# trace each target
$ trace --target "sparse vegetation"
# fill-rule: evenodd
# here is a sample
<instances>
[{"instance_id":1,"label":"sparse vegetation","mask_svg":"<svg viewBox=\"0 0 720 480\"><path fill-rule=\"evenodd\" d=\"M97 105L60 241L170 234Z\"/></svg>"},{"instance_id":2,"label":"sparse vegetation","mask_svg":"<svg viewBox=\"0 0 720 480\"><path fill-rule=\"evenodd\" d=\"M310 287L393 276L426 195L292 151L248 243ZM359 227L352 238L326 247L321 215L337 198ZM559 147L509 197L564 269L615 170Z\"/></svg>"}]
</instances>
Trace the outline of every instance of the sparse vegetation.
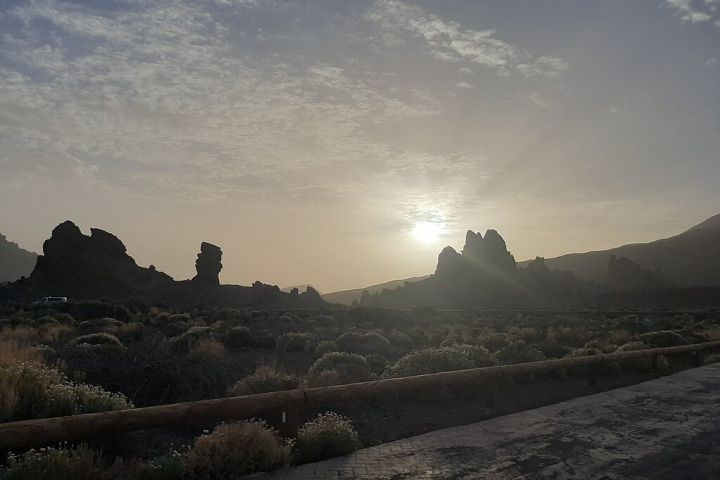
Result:
<instances>
[{"instance_id":1,"label":"sparse vegetation","mask_svg":"<svg viewBox=\"0 0 720 480\"><path fill-rule=\"evenodd\" d=\"M299 430L294 450L296 462L301 463L307 463L348 454L362 447L357 433L353 428L350 419L332 412L328 412L319 415L314 419L304 424Z\"/></svg>"},{"instance_id":2,"label":"sparse vegetation","mask_svg":"<svg viewBox=\"0 0 720 480\"><path fill-rule=\"evenodd\" d=\"M695 315L659 314L642 317L604 311L586 319L570 314L481 314L437 311L395 312L361 308L326 315L223 309L196 309L184 312L161 309L134 310L98 302L86 302L63 311L4 306L0 323L0 421L16 420L126 408L232 395L244 395L308 387L317 387L470 368L670 346L720 338L720 314L711 311ZM96 474L93 478L116 480L227 478L227 472L250 472L276 468L291 461L291 445L261 422L243 422L218 427L211 433L201 436L190 450L143 461L130 459L120 464L89 449L67 447L15 457L6 466L2 478L26 478L41 465L65 463L70 472L77 464ZM292 455L297 463L340 455L359 447L366 423L357 423L360 434L352 426L348 416L326 413L310 420L302 428ZM643 358L621 363L608 375L659 373L673 371L672 359L659 357L655 362ZM423 401L432 401L437 392L430 392ZM445 402L456 393L444 392ZM715 361L710 354L703 361ZM242 451L232 446L244 444Z\"/></svg>"},{"instance_id":3,"label":"sparse vegetation","mask_svg":"<svg viewBox=\"0 0 720 480\"><path fill-rule=\"evenodd\" d=\"M212 432L199 437L188 454L186 462L188 477L193 480L214 480L235 478L240 475L276 469L291 463L291 443L280 438L275 431L259 420L252 420L228 424L219 425Z\"/></svg>"}]
</instances>

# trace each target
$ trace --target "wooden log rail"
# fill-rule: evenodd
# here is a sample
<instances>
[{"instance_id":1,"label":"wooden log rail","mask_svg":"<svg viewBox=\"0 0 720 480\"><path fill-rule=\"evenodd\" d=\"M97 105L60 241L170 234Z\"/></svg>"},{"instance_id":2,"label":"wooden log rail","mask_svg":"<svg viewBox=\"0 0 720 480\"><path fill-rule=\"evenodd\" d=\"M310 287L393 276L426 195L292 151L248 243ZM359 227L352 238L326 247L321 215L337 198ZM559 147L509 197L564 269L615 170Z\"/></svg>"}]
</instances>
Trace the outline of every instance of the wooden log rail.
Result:
<instances>
[{"instance_id":1,"label":"wooden log rail","mask_svg":"<svg viewBox=\"0 0 720 480\"><path fill-rule=\"evenodd\" d=\"M28 448L49 445L64 441L75 441L106 435L154 428L180 426L200 426L215 422L281 413L283 422L297 429L298 413L305 408L316 408L341 402L354 401L390 394L399 394L432 388L467 385L471 382L486 381L557 371L584 366L593 366L651 357L653 366L659 356L692 354L696 365L700 365L703 352L720 348L720 340L698 344L649 349L572 358L565 358L510 365L471 369L380 380L326 387L290 390L242 396L180 403L124 410L4 423L0 423L0 450Z\"/></svg>"}]
</instances>

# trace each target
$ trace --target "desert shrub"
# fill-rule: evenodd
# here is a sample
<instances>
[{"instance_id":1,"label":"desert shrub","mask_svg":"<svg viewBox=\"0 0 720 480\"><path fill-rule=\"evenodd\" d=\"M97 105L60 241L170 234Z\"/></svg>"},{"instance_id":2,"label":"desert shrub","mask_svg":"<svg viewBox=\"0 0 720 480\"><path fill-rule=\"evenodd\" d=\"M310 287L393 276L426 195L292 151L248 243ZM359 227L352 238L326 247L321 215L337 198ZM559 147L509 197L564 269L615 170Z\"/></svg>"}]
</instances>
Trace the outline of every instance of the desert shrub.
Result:
<instances>
[{"instance_id":1,"label":"desert shrub","mask_svg":"<svg viewBox=\"0 0 720 480\"><path fill-rule=\"evenodd\" d=\"M509 341L506 334L490 334L479 339L478 343L492 352L496 352L509 345Z\"/></svg>"},{"instance_id":2,"label":"desert shrub","mask_svg":"<svg viewBox=\"0 0 720 480\"><path fill-rule=\"evenodd\" d=\"M213 315L213 320L234 323L238 323L245 322L251 320L251 316L249 312L233 308L226 308L216 311Z\"/></svg>"},{"instance_id":3,"label":"desert shrub","mask_svg":"<svg viewBox=\"0 0 720 480\"><path fill-rule=\"evenodd\" d=\"M392 345L405 346L413 345L416 341L409 335L405 333L398 333L392 336L388 339Z\"/></svg>"},{"instance_id":4,"label":"desert shrub","mask_svg":"<svg viewBox=\"0 0 720 480\"><path fill-rule=\"evenodd\" d=\"M645 333L639 336L640 341L644 342L654 348L659 347L668 347L688 344L688 341L681 335L674 331L666 330L668 331L660 331Z\"/></svg>"},{"instance_id":5,"label":"desert shrub","mask_svg":"<svg viewBox=\"0 0 720 480\"><path fill-rule=\"evenodd\" d=\"M0 340L0 367L22 362L27 362L31 361L41 363L44 359L43 351L40 347L33 345L25 345L13 338ZM0 336L4 333L0 330Z\"/></svg>"},{"instance_id":6,"label":"desert shrub","mask_svg":"<svg viewBox=\"0 0 720 480\"><path fill-rule=\"evenodd\" d=\"M67 345L71 347L73 346L85 348L94 348L106 350L122 350L124 346L117 336L107 333L96 333L79 336L73 339Z\"/></svg>"},{"instance_id":7,"label":"desert shrub","mask_svg":"<svg viewBox=\"0 0 720 480\"><path fill-rule=\"evenodd\" d=\"M54 325L58 325L61 323L57 319L52 316L46 315L28 322L29 326L37 328L40 327L46 327Z\"/></svg>"},{"instance_id":8,"label":"desert shrub","mask_svg":"<svg viewBox=\"0 0 720 480\"><path fill-rule=\"evenodd\" d=\"M202 340L209 339L210 333L210 327L196 326L189 329L177 337L171 339L169 344L172 350L181 353L189 353L192 347Z\"/></svg>"},{"instance_id":9,"label":"desert shrub","mask_svg":"<svg viewBox=\"0 0 720 480\"><path fill-rule=\"evenodd\" d=\"M369 367L371 373L379 375L384 371L387 366L388 361L384 356L377 354L370 354L365 357Z\"/></svg>"},{"instance_id":10,"label":"desert shrub","mask_svg":"<svg viewBox=\"0 0 720 480\"><path fill-rule=\"evenodd\" d=\"M251 420L217 426L211 433L203 435L196 439L194 445L187 455L186 467L190 478L194 480L215 480L235 478L241 475L276 469L290 463L291 445L279 437L276 432L261 421Z\"/></svg>"},{"instance_id":11,"label":"desert shrub","mask_svg":"<svg viewBox=\"0 0 720 480\"><path fill-rule=\"evenodd\" d=\"M174 337L180 336L190 328L189 323L184 321L177 321L163 324L160 330L165 336L169 338Z\"/></svg>"},{"instance_id":12,"label":"desert shrub","mask_svg":"<svg viewBox=\"0 0 720 480\"><path fill-rule=\"evenodd\" d=\"M370 368L366 359L362 356L356 354L345 352L330 352L325 354L315 361L308 371L307 380L311 386L321 386L359 382L368 380L370 375Z\"/></svg>"},{"instance_id":13,"label":"desert shrub","mask_svg":"<svg viewBox=\"0 0 720 480\"><path fill-rule=\"evenodd\" d=\"M440 342L440 347L447 347L457 345L466 344L468 341L461 336L456 334L451 334L446 337Z\"/></svg>"},{"instance_id":14,"label":"desert shrub","mask_svg":"<svg viewBox=\"0 0 720 480\"><path fill-rule=\"evenodd\" d=\"M453 348L458 351L471 361L474 367L487 367L497 365L498 362L494 355L485 348L481 346L463 344L459 345L455 345Z\"/></svg>"},{"instance_id":15,"label":"desert shrub","mask_svg":"<svg viewBox=\"0 0 720 480\"><path fill-rule=\"evenodd\" d=\"M503 364L514 364L545 360L545 355L534 347L522 341L518 341L509 344L497 352L496 355L497 359Z\"/></svg>"},{"instance_id":16,"label":"desert shrub","mask_svg":"<svg viewBox=\"0 0 720 480\"><path fill-rule=\"evenodd\" d=\"M570 349L560 344L553 340L546 340L537 346L546 358L561 358L570 353Z\"/></svg>"},{"instance_id":17,"label":"desert shrub","mask_svg":"<svg viewBox=\"0 0 720 480\"><path fill-rule=\"evenodd\" d=\"M288 390L298 388L300 382L297 376L283 372L269 366L258 366L253 374L245 377L236 383L229 391L229 395L246 395L277 391Z\"/></svg>"},{"instance_id":18,"label":"desert shrub","mask_svg":"<svg viewBox=\"0 0 720 480\"><path fill-rule=\"evenodd\" d=\"M0 421L18 420L59 416L129 408L133 406L124 395L108 392L96 386L70 382L59 370L33 363L22 363L0 368Z\"/></svg>"},{"instance_id":19,"label":"desert shrub","mask_svg":"<svg viewBox=\"0 0 720 480\"><path fill-rule=\"evenodd\" d=\"M320 341L316 347L315 346L314 353L315 357L320 357L326 353L338 351L338 344L334 341L326 340L324 341Z\"/></svg>"},{"instance_id":20,"label":"desert shrub","mask_svg":"<svg viewBox=\"0 0 720 480\"><path fill-rule=\"evenodd\" d=\"M458 349L453 347L435 347L426 349L413 351L401 357L396 363L387 368L383 376L388 377L399 377L466 369L475 367L474 363L468 356Z\"/></svg>"},{"instance_id":21,"label":"desert shrub","mask_svg":"<svg viewBox=\"0 0 720 480\"><path fill-rule=\"evenodd\" d=\"M284 351L304 351L308 343L308 334L294 333L283 333L276 338L276 349Z\"/></svg>"},{"instance_id":22,"label":"desert shrub","mask_svg":"<svg viewBox=\"0 0 720 480\"><path fill-rule=\"evenodd\" d=\"M337 339L337 343L341 350L347 352L363 354L368 354L375 353L382 354L388 351L391 343L383 336L377 333L363 333L349 332L342 335Z\"/></svg>"},{"instance_id":23,"label":"desert shrub","mask_svg":"<svg viewBox=\"0 0 720 480\"><path fill-rule=\"evenodd\" d=\"M105 318L100 318L82 321L77 324L77 330L85 332L116 332L124 323L111 317L103 317Z\"/></svg>"},{"instance_id":24,"label":"desert shrub","mask_svg":"<svg viewBox=\"0 0 720 480\"><path fill-rule=\"evenodd\" d=\"M6 466L0 470L0 479L5 480L96 480L109 479L103 467L102 454L82 445L74 448L44 448L40 450L31 450L21 455L9 454Z\"/></svg>"},{"instance_id":25,"label":"desert shrub","mask_svg":"<svg viewBox=\"0 0 720 480\"><path fill-rule=\"evenodd\" d=\"M84 320L97 318L108 317L123 321L128 321L133 315L125 305L114 305L95 300L82 300L73 303L69 306L70 312L75 319Z\"/></svg>"},{"instance_id":26,"label":"desert shrub","mask_svg":"<svg viewBox=\"0 0 720 480\"><path fill-rule=\"evenodd\" d=\"M65 325L71 325L75 324L75 319L70 314L62 312L57 312L52 314L52 318L53 316L60 324Z\"/></svg>"},{"instance_id":27,"label":"desert shrub","mask_svg":"<svg viewBox=\"0 0 720 480\"><path fill-rule=\"evenodd\" d=\"M223 341L226 347L235 349L248 348L252 347L252 334L249 328L244 326L237 326L227 331L224 336Z\"/></svg>"},{"instance_id":28,"label":"desert shrub","mask_svg":"<svg viewBox=\"0 0 720 480\"><path fill-rule=\"evenodd\" d=\"M567 356L571 358L596 355L603 354L604 352L603 350L596 347L588 346L577 348L572 350Z\"/></svg>"},{"instance_id":29,"label":"desert shrub","mask_svg":"<svg viewBox=\"0 0 720 480\"><path fill-rule=\"evenodd\" d=\"M189 323L192 321L192 317L188 314L187 313L184 313L180 314L172 314L168 315L165 321L170 324L172 323L181 322Z\"/></svg>"},{"instance_id":30,"label":"desert shrub","mask_svg":"<svg viewBox=\"0 0 720 480\"><path fill-rule=\"evenodd\" d=\"M175 351L170 347L170 342L160 335L147 335L139 340L128 344L125 349L112 355L74 349L65 349L59 352L56 359L66 366L65 370L85 382L99 385L107 389L124 393L137 404L142 406L193 400L204 398L217 397L224 395L233 377L233 371L229 368L224 359L213 355L192 355Z\"/></svg>"},{"instance_id":31,"label":"desert shrub","mask_svg":"<svg viewBox=\"0 0 720 480\"><path fill-rule=\"evenodd\" d=\"M332 412L327 412L301 426L298 433L294 451L295 461L299 463L307 463L348 454L362 447L358 435L352 426L350 419Z\"/></svg>"},{"instance_id":32,"label":"desert shrub","mask_svg":"<svg viewBox=\"0 0 720 480\"><path fill-rule=\"evenodd\" d=\"M267 336L259 336L253 333L249 328L242 326L234 327L227 331L223 339L225 346L232 349L253 348L275 348L275 338Z\"/></svg>"},{"instance_id":33,"label":"desert shrub","mask_svg":"<svg viewBox=\"0 0 720 480\"><path fill-rule=\"evenodd\" d=\"M629 342L624 344L617 348L617 352L633 351L647 349L651 347L643 342L637 341L635 342Z\"/></svg>"},{"instance_id":34,"label":"desert shrub","mask_svg":"<svg viewBox=\"0 0 720 480\"><path fill-rule=\"evenodd\" d=\"M211 338L202 338L189 345L189 358L197 360L202 359L208 359L220 361L225 357L225 346L220 342Z\"/></svg>"}]
</instances>

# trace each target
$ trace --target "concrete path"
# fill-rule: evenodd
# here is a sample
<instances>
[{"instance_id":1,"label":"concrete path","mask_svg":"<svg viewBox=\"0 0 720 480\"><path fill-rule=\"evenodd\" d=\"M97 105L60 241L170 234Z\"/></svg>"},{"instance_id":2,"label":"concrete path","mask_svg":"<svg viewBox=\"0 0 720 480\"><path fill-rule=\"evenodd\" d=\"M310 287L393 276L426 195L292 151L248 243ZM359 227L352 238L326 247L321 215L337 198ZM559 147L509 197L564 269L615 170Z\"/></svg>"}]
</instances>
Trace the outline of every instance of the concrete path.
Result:
<instances>
[{"instance_id":1,"label":"concrete path","mask_svg":"<svg viewBox=\"0 0 720 480\"><path fill-rule=\"evenodd\" d=\"M464 426L445 429L361 450L347 456L287 469L255 477L264 480L354 479L358 480L471 479L702 479L720 478L720 362L639 384Z\"/></svg>"}]
</instances>

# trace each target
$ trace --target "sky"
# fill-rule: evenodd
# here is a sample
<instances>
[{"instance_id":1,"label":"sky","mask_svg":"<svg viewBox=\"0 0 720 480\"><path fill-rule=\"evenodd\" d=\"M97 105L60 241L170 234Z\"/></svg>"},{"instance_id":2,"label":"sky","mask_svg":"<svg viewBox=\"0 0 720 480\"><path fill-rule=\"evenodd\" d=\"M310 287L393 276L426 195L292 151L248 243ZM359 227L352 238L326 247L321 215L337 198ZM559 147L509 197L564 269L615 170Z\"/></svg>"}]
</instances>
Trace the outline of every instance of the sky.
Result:
<instances>
[{"instance_id":1,"label":"sky","mask_svg":"<svg viewBox=\"0 0 720 480\"><path fill-rule=\"evenodd\" d=\"M344 0L224 0L0 1L0 231L25 248L40 252L54 225L70 218L86 233L95 226L117 234L140 265L154 265L178 279L192 278L201 240L223 247L222 283L249 284L256 280L283 286L311 283L323 293L433 272L442 246L462 247L466 230L498 229L517 260L604 248L672 236L720 211L720 0L492 0L476 1Z\"/></svg>"}]
</instances>

